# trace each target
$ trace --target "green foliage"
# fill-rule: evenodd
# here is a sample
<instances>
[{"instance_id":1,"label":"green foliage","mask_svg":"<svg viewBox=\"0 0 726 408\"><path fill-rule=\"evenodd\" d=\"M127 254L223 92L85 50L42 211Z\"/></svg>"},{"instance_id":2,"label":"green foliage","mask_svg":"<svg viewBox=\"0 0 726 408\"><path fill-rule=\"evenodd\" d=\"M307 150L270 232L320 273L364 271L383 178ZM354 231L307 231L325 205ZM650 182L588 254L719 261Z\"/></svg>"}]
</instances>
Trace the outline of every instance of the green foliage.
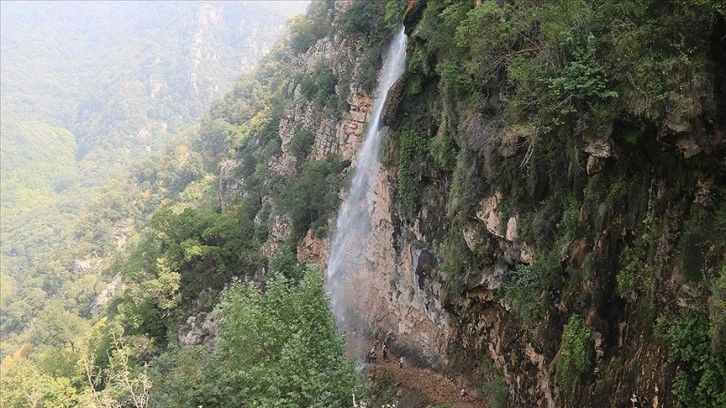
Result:
<instances>
[{"instance_id":1,"label":"green foliage","mask_svg":"<svg viewBox=\"0 0 726 408\"><path fill-rule=\"evenodd\" d=\"M562 126L573 127L575 115L590 128L595 129L608 122L616 109L656 119L670 111L677 119L689 117L697 111L691 102L705 93L709 37L723 7L714 1L703 1L696 5L686 2L661 3L656 1L592 2L573 0L554 2L501 2L491 0L476 3L435 1L429 2L416 32L426 43L414 50L413 60L425 74L434 65L441 78L440 87L455 100L466 100L483 109L504 113L505 126L527 122L527 126L536 129L535 135L544 135Z\"/></svg>"},{"instance_id":2,"label":"green foliage","mask_svg":"<svg viewBox=\"0 0 726 408\"><path fill-rule=\"evenodd\" d=\"M712 340L712 350L714 354L722 358L726 358L726 263L722 263L720 273L712 285L712 295L709 299L710 323L709 334Z\"/></svg>"},{"instance_id":3,"label":"green foliage","mask_svg":"<svg viewBox=\"0 0 726 408\"><path fill-rule=\"evenodd\" d=\"M726 245L726 209L720 207L715 208L698 204L691 207L690 212L683 225L683 234L679 244L680 260L685 277L690 281L699 282L711 278L710 274L716 275L720 266L723 262ZM713 199L717 200L724 196L724 192L720 191ZM709 272L713 270L717 272Z\"/></svg>"},{"instance_id":4,"label":"green foliage","mask_svg":"<svg viewBox=\"0 0 726 408\"><path fill-rule=\"evenodd\" d=\"M593 345L591 339L592 332L590 328L579 315L573 314L563 329L560 360L557 363L555 376L558 387L569 395L573 386L581 375L588 372L591 368L592 362Z\"/></svg>"},{"instance_id":5,"label":"green foliage","mask_svg":"<svg viewBox=\"0 0 726 408\"><path fill-rule=\"evenodd\" d=\"M378 81L378 69L381 63L381 55L374 52L369 52L362 58L358 67L359 71L357 82L362 89L371 94L375 91Z\"/></svg>"},{"instance_id":6,"label":"green foliage","mask_svg":"<svg viewBox=\"0 0 726 408\"><path fill-rule=\"evenodd\" d=\"M201 155L186 148L198 134L194 125L220 91L231 88L240 70L240 61L251 61L259 51L267 49L282 28L285 18L303 10L304 4L251 2L221 5L182 4L171 8L169 4L113 3L82 6L45 3L4 4L2 8L2 91L0 165L0 210L2 274L11 278L15 292L2 302L0 335L4 347L23 338L52 339L33 327L49 299L55 299L69 313L89 319L90 310L106 279L100 275L115 255L135 245L138 234L155 208L162 204L174 204L178 192L192 186L181 200L200 199L211 190L208 177L205 183L191 184L206 173ZM261 74L240 89L252 96L278 89ZM228 120L226 126L204 135L238 142L239 130ZM257 98L248 98L244 103L224 109L232 117L246 115L245 107L259 103ZM209 26L196 13L224 16ZM213 153L223 155L229 152L229 145L218 145ZM205 35L191 41L203 26ZM258 24L238 24L251 19ZM204 58L205 51L216 58Z\"/></svg>"},{"instance_id":7,"label":"green foliage","mask_svg":"<svg viewBox=\"0 0 726 408\"><path fill-rule=\"evenodd\" d=\"M153 351L154 343L144 336L132 336L124 335L123 329L117 321L110 320L105 317L97 321L88 333L84 336L81 344L79 361L87 387L84 397L88 400L84 405L107 406L126 406L143 407L147 405L152 384L149 374L149 366L146 360Z\"/></svg>"},{"instance_id":8,"label":"green foliage","mask_svg":"<svg viewBox=\"0 0 726 408\"><path fill-rule=\"evenodd\" d=\"M405 209L411 213L415 213L418 206L419 197L421 188L421 169L416 167L417 163L425 161L429 147L430 141L413 130L409 129L405 129L397 132L398 155L397 162L398 194Z\"/></svg>"},{"instance_id":9,"label":"green foliage","mask_svg":"<svg viewBox=\"0 0 726 408\"><path fill-rule=\"evenodd\" d=\"M540 300L541 290L541 286L536 269L528 265L517 265L515 272L506 275L502 283L503 295L506 300L510 303L517 314L525 324L530 325L539 319L542 314L542 308Z\"/></svg>"},{"instance_id":10,"label":"green foliage","mask_svg":"<svg viewBox=\"0 0 726 408\"><path fill-rule=\"evenodd\" d=\"M327 225L328 217L337 210L340 203L337 193L342 183L340 173L347 164L332 156L322 160L313 160L305 163L299 176L289 180L284 196L280 198L280 210L291 216L293 223L291 242L295 243L306 234L309 229L318 229Z\"/></svg>"},{"instance_id":11,"label":"green foliage","mask_svg":"<svg viewBox=\"0 0 726 408\"><path fill-rule=\"evenodd\" d=\"M333 73L332 69L321 62L316 67L313 73L309 76L304 76L301 81L300 88L302 93L307 99L315 101L321 107L331 110L337 108L336 87L339 81L337 76Z\"/></svg>"},{"instance_id":12,"label":"green foliage","mask_svg":"<svg viewBox=\"0 0 726 408\"><path fill-rule=\"evenodd\" d=\"M340 18L340 23L343 34L353 38L360 37L364 37L368 45L376 46L380 46L383 40L389 33L388 29L385 25L386 5L384 2L380 1L355 0L345 11Z\"/></svg>"},{"instance_id":13,"label":"green foliage","mask_svg":"<svg viewBox=\"0 0 726 408\"><path fill-rule=\"evenodd\" d=\"M208 120L203 121L200 137L204 144L204 151L209 152L213 160L217 161L226 156L229 148L237 144L241 136L239 130L222 118L218 118L213 120Z\"/></svg>"},{"instance_id":14,"label":"green foliage","mask_svg":"<svg viewBox=\"0 0 726 408\"><path fill-rule=\"evenodd\" d=\"M437 137L431 141L430 150L435 165L439 168L452 173L456 168L456 164L459 148L453 140L444 134L435 136Z\"/></svg>"},{"instance_id":15,"label":"green foliage","mask_svg":"<svg viewBox=\"0 0 726 408\"><path fill-rule=\"evenodd\" d=\"M0 203L4 217L20 214L29 210L35 206L54 202L60 194L75 185L78 170L75 160L76 143L73 134L66 129L54 127L43 123L35 122L19 121L14 118L0 121L0 130L3 136L3 142L0 148L0 161L2 168L0 179L3 191Z\"/></svg>"},{"instance_id":16,"label":"green foliage","mask_svg":"<svg viewBox=\"0 0 726 408\"><path fill-rule=\"evenodd\" d=\"M640 269L639 260L636 254L636 249L627 246L623 251L621 257L621 266L617 273L616 278L618 294L624 298L634 300L637 286L638 273Z\"/></svg>"},{"instance_id":17,"label":"green foliage","mask_svg":"<svg viewBox=\"0 0 726 408\"><path fill-rule=\"evenodd\" d=\"M497 374L483 386L481 391L482 395L488 396L491 408L504 408L508 407L509 390L508 390L503 376Z\"/></svg>"},{"instance_id":18,"label":"green foliage","mask_svg":"<svg viewBox=\"0 0 726 408\"><path fill-rule=\"evenodd\" d=\"M726 382L726 359L722 353L716 355L712 350L707 315L694 311L683 311L675 318L663 316L659 317L656 332L660 339L666 342L669 361L677 364L677 372L673 384L673 392L676 397L679 407L707 407L724 406L726 402L726 390L723 386Z\"/></svg>"},{"instance_id":19,"label":"green foliage","mask_svg":"<svg viewBox=\"0 0 726 408\"><path fill-rule=\"evenodd\" d=\"M270 262L270 271L276 274L283 276L291 282L298 282L304 275L306 270L304 264L299 264L291 247L287 245L283 245Z\"/></svg>"},{"instance_id":20,"label":"green foliage","mask_svg":"<svg viewBox=\"0 0 726 408\"><path fill-rule=\"evenodd\" d=\"M56 301L52 301L42 310L38 313L36 322L33 328L33 340L36 345L42 345L59 348L67 346L75 349L75 343L79 334L87 331L89 327L88 322L80 317L64 309L60 302Z\"/></svg>"},{"instance_id":21,"label":"green foliage","mask_svg":"<svg viewBox=\"0 0 726 408\"><path fill-rule=\"evenodd\" d=\"M577 97L581 99L594 98L604 99L618 97L617 92L607 88L604 77L605 73L601 64L596 60L595 38L591 33L583 38L573 33L569 33L564 36L564 41L561 45L567 57L567 62L559 76L548 80L549 85L555 96L559 98Z\"/></svg>"},{"instance_id":22,"label":"green foliage","mask_svg":"<svg viewBox=\"0 0 726 408\"><path fill-rule=\"evenodd\" d=\"M474 83L470 76L466 75L461 66L458 62L452 59L448 59L436 64L436 73L441 76L442 84L445 90L447 90L452 97L460 96L470 91Z\"/></svg>"},{"instance_id":23,"label":"green foliage","mask_svg":"<svg viewBox=\"0 0 726 408\"><path fill-rule=\"evenodd\" d=\"M297 129L293 136L289 146L290 152L295 157L300 161L304 161L312 150L315 140L315 136L312 132L302 129Z\"/></svg>"},{"instance_id":24,"label":"green foliage","mask_svg":"<svg viewBox=\"0 0 726 408\"><path fill-rule=\"evenodd\" d=\"M595 9L598 24L609 29L603 31L604 59L608 71L621 98L622 107L633 114L658 119L667 111L677 112L681 110L683 116L688 116L694 111L688 106L703 93L705 70L708 58L709 38L718 14L724 12L720 1L700 1L696 3L685 1L662 3L654 0L611 3L605 1Z\"/></svg>"},{"instance_id":25,"label":"green foliage","mask_svg":"<svg viewBox=\"0 0 726 408\"><path fill-rule=\"evenodd\" d=\"M174 329L183 315L178 307L188 308L204 291L218 292L234 277L242 277L255 274L262 268L263 262L258 250L258 243L254 241L254 223L250 214L237 218L234 213L216 214L207 210L186 209L177 214L167 207L157 211L151 219L152 234L141 243L122 270L128 283L115 308L115 316L125 324L128 333L148 334L152 338L164 341L168 330Z\"/></svg>"},{"instance_id":26,"label":"green foliage","mask_svg":"<svg viewBox=\"0 0 726 408\"><path fill-rule=\"evenodd\" d=\"M339 407L348 405L351 393L361 395L354 366L344 358L345 345L329 307L322 281L315 270L308 270L299 284L294 284L279 275L272 276L268 281L264 292L252 285L239 283L232 285L223 295L219 310L222 320L218 338L220 354L230 375L233 387L224 406L238 406L248 404L256 406Z\"/></svg>"},{"instance_id":27,"label":"green foliage","mask_svg":"<svg viewBox=\"0 0 726 408\"><path fill-rule=\"evenodd\" d=\"M305 52L319 40L323 38L328 34L330 27L330 15L329 11L332 5L327 2L319 1L317 2L312 2L311 6L306 16L298 16L293 18L288 21L289 41L292 52L296 54Z\"/></svg>"},{"instance_id":28,"label":"green foliage","mask_svg":"<svg viewBox=\"0 0 726 408\"><path fill-rule=\"evenodd\" d=\"M404 13L408 2L405 0L387 0L385 7L385 19L386 25L389 31L394 31L400 28L402 24L403 18Z\"/></svg>"},{"instance_id":29,"label":"green foliage","mask_svg":"<svg viewBox=\"0 0 726 408\"><path fill-rule=\"evenodd\" d=\"M230 377L224 370L225 366L219 355L215 353L206 345L180 347L176 346L170 347L159 356L154 359L150 377L153 384L149 398L149 406L154 406L174 408L208 406L226 407L231 405L227 403L233 390L233 384Z\"/></svg>"},{"instance_id":30,"label":"green foliage","mask_svg":"<svg viewBox=\"0 0 726 408\"><path fill-rule=\"evenodd\" d=\"M0 373L2 377L0 384L0 405L7 407L29 408L43 406L65 408L75 407L81 405L80 392L74 387L71 378L49 375L41 371L39 367L26 357L21 355L17 355L3 360Z\"/></svg>"}]
</instances>

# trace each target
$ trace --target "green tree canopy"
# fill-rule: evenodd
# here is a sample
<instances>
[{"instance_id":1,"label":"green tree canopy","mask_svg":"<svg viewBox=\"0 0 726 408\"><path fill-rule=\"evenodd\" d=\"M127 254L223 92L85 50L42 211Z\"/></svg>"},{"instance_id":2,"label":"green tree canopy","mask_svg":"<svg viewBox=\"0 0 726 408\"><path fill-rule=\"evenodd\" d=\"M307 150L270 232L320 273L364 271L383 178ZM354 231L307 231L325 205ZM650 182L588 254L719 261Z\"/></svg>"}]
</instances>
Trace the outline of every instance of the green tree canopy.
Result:
<instances>
[{"instance_id":1,"label":"green tree canopy","mask_svg":"<svg viewBox=\"0 0 726 408\"><path fill-rule=\"evenodd\" d=\"M315 270L309 268L301 281L296 284L281 275L275 275L268 282L265 290L251 284L235 283L223 295L219 309L222 316L222 324L218 339L220 353L232 376L236 393L232 398L234 406L287 407L336 407L347 406L352 392L358 392L360 387L353 364L345 359L345 342L337 328L323 287L322 280Z\"/></svg>"}]
</instances>

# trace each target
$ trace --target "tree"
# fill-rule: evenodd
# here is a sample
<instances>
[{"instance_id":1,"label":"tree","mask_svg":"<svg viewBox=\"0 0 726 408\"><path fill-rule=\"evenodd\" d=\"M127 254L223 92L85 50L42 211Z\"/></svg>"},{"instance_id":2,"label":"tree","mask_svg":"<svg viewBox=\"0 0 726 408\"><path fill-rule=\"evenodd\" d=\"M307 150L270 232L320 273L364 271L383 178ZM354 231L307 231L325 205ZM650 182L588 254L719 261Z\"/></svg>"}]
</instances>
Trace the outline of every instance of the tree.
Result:
<instances>
[{"instance_id":1,"label":"tree","mask_svg":"<svg viewBox=\"0 0 726 408\"><path fill-rule=\"evenodd\" d=\"M347 405L351 393L359 393L360 385L352 362L346 361L344 341L336 326L321 279L314 269L308 268L302 280L297 285L278 273L268 281L265 291L255 285L239 282L234 284L223 294L219 309L222 319L218 340L220 355L230 373L236 395L230 396L230 406L238 406L244 401L244 405L268 407L277 406L321 407L338 407Z\"/></svg>"},{"instance_id":2,"label":"tree","mask_svg":"<svg viewBox=\"0 0 726 408\"><path fill-rule=\"evenodd\" d=\"M61 376L57 377L43 373L41 368L26 356L30 352L31 346L27 343L12 355L5 358L0 365L0 407L57 407L61 408L77 406L79 396L76 389L72 385L72 379Z\"/></svg>"},{"instance_id":3,"label":"tree","mask_svg":"<svg viewBox=\"0 0 726 408\"><path fill-rule=\"evenodd\" d=\"M84 405L107 408L128 407L142 408L147 406L152 386L148 363L141 361L140 356L148 354L153 343L143 336L124 336L123 329L118 322L110 321L104 317L95 324L81 343L80 363L88 385L88 391L84 396L86 400Z\"/></svg>"},{"instance_id":4,"label":"tree","mask_svg":"<svg viewBox=\"0 0 726 408\"><path fill-rule=\"evenodd\" d=\"M64 309L62 305L57 301L53 301L44 309L39 312L36 323L33 328L33 338L37 345L46 345L58 347L68 346L75 351L76 347L77 337L81 334L87 331L89 324L82 318Z\"/></svg>"}]
</instances>

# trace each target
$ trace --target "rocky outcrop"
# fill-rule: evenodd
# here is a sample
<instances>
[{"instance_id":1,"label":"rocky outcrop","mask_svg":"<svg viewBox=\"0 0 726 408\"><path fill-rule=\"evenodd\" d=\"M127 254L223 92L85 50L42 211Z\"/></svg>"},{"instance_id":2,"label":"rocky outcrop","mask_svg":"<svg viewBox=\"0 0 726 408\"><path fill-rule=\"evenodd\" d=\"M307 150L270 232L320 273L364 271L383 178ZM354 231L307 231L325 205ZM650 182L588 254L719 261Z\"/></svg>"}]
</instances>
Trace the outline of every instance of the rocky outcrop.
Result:
<instances>
[{"instance_id":1,"label":"rocky outcrop","mask_svg":"<svg viewBox=\"0 0 726 408\"><path fill-rule=\"evenodd\" d=\"M414 237L424 235L412 229L411 239L404 239L396 233L391 196L390 174L384 170L380 174L374 198L370 204L372 209L373 225L369 246L365 253L367 270L361 274L370 296L359 312L378 339L387 339L397 348L405 350L422 361L439 368L446 367L447 346L450 336L448 316L444 311L441 303L442 285L438 278L440 273L437 257Z\"/></svg>"},{"instance_id":2,"label":"rocky outcrop","mask_svg":"<svg viewBox=\"0 0 726 408\"><path fill-rule=\"evenodd\" d=\"M219 324L219 319L214 311L209 313L201 313L197 315L189 316L184 324L179 327L176 338L178 344L185 346L198 345L208 343L212 343L216 334Z\"/></svg>"},{"instance_id":3,"label":"rocky outcrop","mask_svg":"<svg viewBox=\"0 0 726 408\"><path fill-rule=\"evenodd\" d=\"M105 311L108 304L111 299L119 290L123 288L123 284L122 279L120 274L114 275L114 277L95 299L91 308L91 315L98 316Z\"/></svg>"}]
</instances>

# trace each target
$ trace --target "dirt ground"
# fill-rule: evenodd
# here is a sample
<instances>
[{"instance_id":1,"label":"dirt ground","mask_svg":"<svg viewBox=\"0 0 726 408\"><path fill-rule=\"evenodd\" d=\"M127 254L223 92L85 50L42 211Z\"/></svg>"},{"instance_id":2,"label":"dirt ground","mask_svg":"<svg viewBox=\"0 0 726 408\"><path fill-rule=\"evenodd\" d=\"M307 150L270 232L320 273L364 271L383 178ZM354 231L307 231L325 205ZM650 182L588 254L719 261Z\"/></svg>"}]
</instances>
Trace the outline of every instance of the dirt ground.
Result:
<instances>
[{"instance_id":1,"label":"dirt ground","mask_svg":"<svg viewBox=\"0 0 726 408\"><path fill-rule=\"evenodd\" d=\"M399 367L398 356L389 353L387 361L383 360L380 346L376 349L378 361L374 364L363 364L362 371L372 381L374 393L384 392L390 395L394 395L398 403L397 408L417 408L436 407L459 408L483 408L487 406L484 402L478 401L472 396L460 397L461 386L442 374L428 368L415 366L405 359L403 367ZM359 357L364 361L365 354L372 346L372 342L359 339L351 339L348 344L350 353ZM372 408L371 403L367 407Z\"/></svg>"}]
</instances>

